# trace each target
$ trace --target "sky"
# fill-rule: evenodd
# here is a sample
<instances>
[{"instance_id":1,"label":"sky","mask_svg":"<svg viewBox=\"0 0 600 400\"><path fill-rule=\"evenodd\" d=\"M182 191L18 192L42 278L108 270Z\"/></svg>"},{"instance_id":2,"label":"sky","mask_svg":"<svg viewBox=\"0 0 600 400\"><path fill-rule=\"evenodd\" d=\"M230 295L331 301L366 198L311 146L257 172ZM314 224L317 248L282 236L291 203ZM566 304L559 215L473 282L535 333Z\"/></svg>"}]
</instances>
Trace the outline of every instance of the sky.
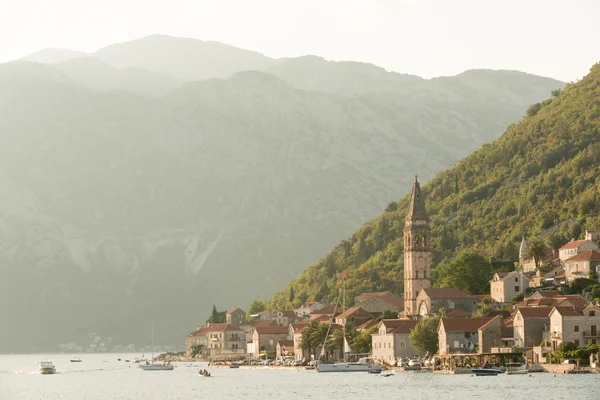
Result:
<instances>
[{"instance_id":1,"label":"sky","mask_svg":"<svg viewBox=\"0 0 600 400\"><path fill-rule=\"evenodd\" d=\"M294 57L313 54L332 60L348 60L372 63L388 70L428 77L454 75L473 68L512 69L573 82L585 75L593 64L600 61L600 0L280 0L0 0L0 62L11 61L45 48L56 47L91 52L107 45L143 37L152 34L162 34L216 41L259 52L271 57Z\"/></svg>"}]
</instances>

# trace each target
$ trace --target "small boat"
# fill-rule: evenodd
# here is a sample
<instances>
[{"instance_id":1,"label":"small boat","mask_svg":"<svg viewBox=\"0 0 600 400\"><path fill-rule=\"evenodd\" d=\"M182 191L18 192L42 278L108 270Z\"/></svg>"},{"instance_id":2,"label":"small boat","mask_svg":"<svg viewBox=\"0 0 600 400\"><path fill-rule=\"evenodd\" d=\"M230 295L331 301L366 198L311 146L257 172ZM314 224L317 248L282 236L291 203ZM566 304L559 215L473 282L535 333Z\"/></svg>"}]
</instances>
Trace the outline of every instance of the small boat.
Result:
<instances>
[{"instance_id":1,"label":"small boat","mask_svg":"<svg viewBox=\"0 0 600 400\"><path fill-rule=\"evenodd\" d=\"M75 358L70 359L70 362L75 363L82 362L81 358L77 357L73 357Z\"/></svg>"},{"instance_id":2,"label":"small boat","mask_svg":"<svg viewBox=\"0 0 600 400\"><path fill-rule=\"evenodd\" d=\"M152 339L152 355L150 363L146 360L144 364L140 364L138 367L145 371L169 371L174 369L170 362L161 364L154 364L154 337L153 330L154 324L154 320L152 317L152 326L151 330L152 334L151 333ZM126 362L130 362L127 359Z\"/></svg>"},{"instance_id":3,"label":"small boat","mask_svg":"<svg viewBox=\"0 0 600 400\"><path fill-rule=\"evenodd\" d=\"M317 372L365 372L372 373L376 374L381 372L382 370L381 366L373 363L370 358L364 357L366 358L362 358L357 362L353 362L341 363L329 364L321 363L317 365Z\"/></svg>"},{"instance_id":4,"label":"small boat","mask_svg":"<svg viewBox=\"0 0 600 400\"><path fill-rule=\"evenodd\" d=\"M229 365L229 368L233 368L233 369L241 367L238 365L240 364L233 364Z\"/></svg>"},{"instance_id":5,"label":"small boat","mask_svg":"<svg viewBox=\"0 0 600 400\"><path fill-rule=\"evenodd\" d=\"M40 374L54 374L56 373L56 369L52 362L48 361L41 361L39 362L38 363L38 370Z\"/></svg>"},{"instance_id":6,"label":"small boat","mask_svg":"<svg viewBox=\"0 0 600 400\"><path fill-rule=\"evenodd\" d=\"M474 368L470 370L477 376L496 376L496 375L504 373L504 370L503 370L499 368L494 364L489 364L485 363L481 368Z\"/></svg>"},{"instance_id":7,"label":"small boat","mask_svg":"<svg viewBox=\"0 0 600 400\"><path fill-rule=\"evenodd\" d=\"M206 369L200 369L199 372L199 376L208 377L212 376L211 375Z\"/></svg>"}]
</instances>

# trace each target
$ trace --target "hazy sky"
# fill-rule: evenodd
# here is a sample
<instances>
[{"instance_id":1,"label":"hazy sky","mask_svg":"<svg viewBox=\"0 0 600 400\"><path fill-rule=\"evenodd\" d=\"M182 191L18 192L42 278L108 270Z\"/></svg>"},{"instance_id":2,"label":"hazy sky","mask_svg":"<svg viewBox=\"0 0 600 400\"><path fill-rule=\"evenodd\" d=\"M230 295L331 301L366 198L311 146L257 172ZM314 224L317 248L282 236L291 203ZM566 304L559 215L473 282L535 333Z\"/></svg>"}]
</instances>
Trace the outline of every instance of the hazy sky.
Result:
<instances>
[{"instance_id":1,"label":"hazy sky","mask_svg":"<svg viewBox=\"0 0 600 400\"><path fill-rule=\"evenodd\" d=\"M600 61L600 0L594 0L256 0L0 0L0 62L12 60L47 47L61 47L90 52L109 44L125 41L157 33L217 41L260 52L272 57L295 56L314 54L333 60L351 60L369 62L391 70L425 76L453 75L472 68L515 69L568 81L576 80L586 74L592 64Z\"/></svg>"}]
</instances>

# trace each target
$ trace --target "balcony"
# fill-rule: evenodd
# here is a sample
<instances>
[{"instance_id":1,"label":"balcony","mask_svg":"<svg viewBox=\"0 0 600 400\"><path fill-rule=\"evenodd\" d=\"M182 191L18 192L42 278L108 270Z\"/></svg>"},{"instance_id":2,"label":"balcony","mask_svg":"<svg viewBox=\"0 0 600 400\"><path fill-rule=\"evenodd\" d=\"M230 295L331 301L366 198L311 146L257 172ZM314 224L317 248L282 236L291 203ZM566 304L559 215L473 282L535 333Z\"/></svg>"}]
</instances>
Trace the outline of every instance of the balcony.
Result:
<instances>
[{"instance_id":1,"label":"balcony","mask_svg":"<svg viewBox=\"0 0 600 400\"><path fill-rule=\"evenodd\" d=\"M562 337L561 332L552 332L551 334L551 338L554 339L561 339Z\"/></svg>"},{"instance_id":2,"label":"balcony","mask_svg":"<svg viewBox=\"0 0 600 400\"><path fill-rule=\"evenodd\" d=\"M594 332L590 331L583 331L583 337L587 339L588 338L600 338L600 330L599 332L598 330Z\"/></svg>"}]
</instances>

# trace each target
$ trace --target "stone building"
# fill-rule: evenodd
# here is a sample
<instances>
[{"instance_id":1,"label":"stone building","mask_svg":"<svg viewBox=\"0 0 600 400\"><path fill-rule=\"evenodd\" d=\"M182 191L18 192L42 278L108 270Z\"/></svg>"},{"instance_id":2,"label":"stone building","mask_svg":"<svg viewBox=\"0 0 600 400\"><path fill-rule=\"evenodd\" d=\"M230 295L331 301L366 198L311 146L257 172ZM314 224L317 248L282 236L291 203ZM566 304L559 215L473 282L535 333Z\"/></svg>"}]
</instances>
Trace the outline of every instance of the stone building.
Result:
<instances>
[{"instance_id":1,"label":"stone building","mask_svg":"<svg viewBox=\"0 0 600 400\"><path fill-rule=\"evenodd\" d=\"M598 245L594 242L590 240L574 240L574 239L567 243L559 249L559 255L560 259L563 263L567 260L586 250L593 250L598 251L599 249Z\"/></svg>"},{"instance_id":2,"label":"stone building","mask_svg":"<svg viewBox=\"0 0 600 400\"><path fill-rule=\"evenodd\" d=\"M420 187L416 176L413 187L407 215L405 219L404 234L404 297L405 315L414 315L418 313L417 304L417 297L423 288L430 288L430 277L431 255L429 251L430 237L429 221L425 206L425 200Z\"/></svg>"},{"instance_id":3,"label":"stone building","mask_svg":"<svg viewBox=\"0 0 600 400\"><path fill-rule=\"evenodd\" d=\"M312 312L321 308L324 307L324 304L317 302L306 302L299 307L294 310L295 314L299 317L302 317L307 316Z\"/></svg>"},{"instance_id":4,"label":"stone building","mask_svg":"<svg viewBox=\"0 0 600 400\"><path fill-rule=\"evenodd\" d=\"M457 288L423 288L419 294L416 300L418 307L416 311L423 316L438 314L439 310L443 308L447 312L457 309L464 311L470 314L474 313L477 309L478 303L477 299Z\"/></svg>"},{"instance_id":5,"label":"stone building","mask_svg":"<svg viewBox=\"0 0 600 400\"><path fill-rule=\"evenodd\" d=\"M270 326L255 326L253 332L252 338L254 353L254 357L258 358L262 352L275 352L278 340L288 340L289 328L288 326L278 326L272 325Z\"/></svg>"},{"instance_id":6,"label":"stone building","mask_svg":"<svg viewBox=\"0 0 600 400\"><path fill-rule=\"evenodd\" d=\"M485 316L475 318L462 318L458 319L448 318L441 318L438 330L438 354L443 355L453 353L474 353L478 352L479 346L479 329L493 319Z\"/></svg>"},{"instance_id":7,"label":"stone building","mask_svg":"<svg viewBox=\"0 0 600 400\"><path fill-rule=\"evenodd\" d=\"M591 269L595 270L600 277L600 252L590 249L581 252L574 256L564 261L564 269L567 281L570 282L578 278L587 278Z\"/></svg>"},{"instance_id":8,"label":"stone building","mask_svg":"<svg viewBox=\"0 0 600 400\"><path fill-rule=\"evenodd\" d=\"M520 347L532 347L537 346L543 341L547 340L542 333L548 330L547 329L549 325L549 315L552 310L550 307L518 307L513 317L514 345Z\"/></svg>"},{"instance_id":9,"label":"stone building","mask_svg":"<svg viewBox=\"0 0 600 400\"><path fill-rule=\"evenodd\" d=\"M379 324L377 333L372 334L372 357L378 359L390 364L394 363L399 357L407 357L422 356L423 354L414 349L410 344L410 332L418 325L418 320L398 319L383 319Z\"/></svg>"},{"instance_id":10,"label":"stone building","mask_svg":"<svg viewBox=\"0 0 600 400\"><path fill-rule=\"evenodd\" d=\"M359 326L373 318L371 314L359 306L354 306L349 308L341 314L335 318L335 322L340 325L343 326L348 322L355 327Z\"/></svg>"},{"instance_id":11,"label":"stone building","mask_svg":"<svg viewBox=\"0 0 600 400\"><path fill-rule=\"evenodd\" d=\"M380 292L376 293L363 293L355 298L355 305L359 306L374 316L377 316L386 311L390 311L400 313L404 311L404 300L395 295L390 292Z\"/></svg>"},{"instance_id":12,"label":"stone building","mask_svg":"<svg viewBox=\"0 0 600 400\"><path fill-rule=\"evenodd\" d=\"M498 347L502 346L503 342L503 320L501 315L497 315L488 322L478 328L478 354L487 353L491 353L491 347Z\"/></svg>"},{"instance_id":13,"label":"stone building","mask_svg":"<svg viewBox=\"0 0 600 400\"><path fill-rule=\"evenodd\" d=\"M512 272L496 272L490 283L490 291L492 299L493 300L500 303L506 303L511 302L513 297L519 294L525 295L526 290L529 286L529 279L521 272L514 271Z\"/></svg>"},{"instance_id":14,"label":"stone building","mask_svg":"<svg viewBox=\"0 0 600 400\"><path fill-rule=\"evenodd\" d=\"M582 310L572 307L555 307L550 314L550 337L552 348L555 351L562 342L570 342L581 348L590 344L600 344L600 307L596 304L590 304Z\"/></svg>"},{"instance_id":15,"label":"stone building","mask_svg":"<svg viewBox=\"0 0 600 400\"><path fill-rule=\"evenodd\" d=\"M226 316L226 322L230 324L237 325L241 325L245 323L246 321L246 313L242 310L239 308L235 307L227 311Z\"/></svg>"}]
</instances>

